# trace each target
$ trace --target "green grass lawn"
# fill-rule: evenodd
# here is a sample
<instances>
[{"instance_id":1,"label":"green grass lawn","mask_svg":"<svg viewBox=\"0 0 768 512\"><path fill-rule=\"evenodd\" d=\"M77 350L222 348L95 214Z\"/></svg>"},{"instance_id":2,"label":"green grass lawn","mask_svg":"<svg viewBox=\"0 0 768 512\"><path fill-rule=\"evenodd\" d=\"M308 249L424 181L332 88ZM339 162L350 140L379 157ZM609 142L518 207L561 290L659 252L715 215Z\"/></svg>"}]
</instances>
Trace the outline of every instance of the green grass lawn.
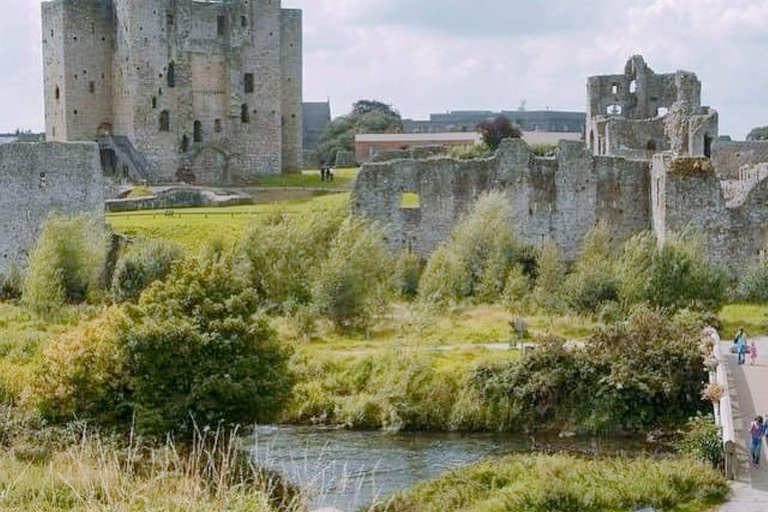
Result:
<instances>
[{"instance_id":1,"label":"green grass lawn","mask_svg":"<svg viewBox=\"0 0 768 512\"><path fill-rule=\"evenodd\" d=\"M342 169L335 169L333 181L320 181L320 170L307 170L300 173L274 175L261 177L258 181L258 186L267 187L297 187L324 188L340 190L350 190L359 173L359 168L344 168Z\"/></svg>"},{"instance_id":2,"label":"green grass lawn","mask_svg":"<svg viewBox=\"0 0 768 512\"><path fill-rule=\"evenodd\" d=\"M349 201L349 193L335 194L276 203L235 206L231 207L212 207L143 211L107 214L107 221L115 232L134 237L153 238L162 238L178 242L190 249L196 250L213 240L218 240L228 243L238 240L245 229L254 222L261 222L271 215L308 213L314 211L321 215L324 208L336 207Z\"/></svg>"},{"instance_id":3,"label":"green grass lawn","mask_svg":"<svg viewBox=\"0 0 768 512\"><path fill-rule=\"evenodd\" d=\"M719 315L721 326L720 334L722 339L726 339L733 338L734 334L739 327L744 327L748 336L759 335L765 335L768 331L768 306L764 305L748 304L730 304L723 307Z\"/></svg>"}]
</instances>

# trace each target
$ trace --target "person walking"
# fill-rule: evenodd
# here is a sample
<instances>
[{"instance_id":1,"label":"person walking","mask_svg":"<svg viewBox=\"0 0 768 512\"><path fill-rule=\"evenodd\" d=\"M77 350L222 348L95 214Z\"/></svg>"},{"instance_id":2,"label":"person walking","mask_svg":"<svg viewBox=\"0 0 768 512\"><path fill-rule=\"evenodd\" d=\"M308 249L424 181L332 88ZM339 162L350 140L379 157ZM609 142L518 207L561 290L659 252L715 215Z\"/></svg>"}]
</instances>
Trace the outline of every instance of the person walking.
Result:
<instances>
[{"instance_id":1,"label":"person walking","mask_svg":"<svg viewBox=\"0 0 768 512\"><path fill-rule=\"evenodd\" d=\"M762 440L765 435L766 427L762 416L757 416L750 424L749 428L750 440L751 440L750 451L753 465L759 466L760 464L762 449Z\"/></svg>"},{"instance_id":2,"label":"person walking","mask_svg":"<svg viewBox=\"0 0 768 512\"><path fill-rule=\"evenodd\" d=\"M748 350L750 357L750 364L753 365L755 364L758 354L756 343L753 339L749 344L749 348Z\"/></svg>"},{"instance_id":3,"label":"person walking","mask_svg":"<svg viewBox=\"0 0 768 512\"><path fill-rule=\"evenodd\" d=\"M744 332L744 328L740 327L733 340L736 347L737 359L737 363L740 365L744 364L746 359L747 344L747 340Z\"/></svg>"}]
</instances>

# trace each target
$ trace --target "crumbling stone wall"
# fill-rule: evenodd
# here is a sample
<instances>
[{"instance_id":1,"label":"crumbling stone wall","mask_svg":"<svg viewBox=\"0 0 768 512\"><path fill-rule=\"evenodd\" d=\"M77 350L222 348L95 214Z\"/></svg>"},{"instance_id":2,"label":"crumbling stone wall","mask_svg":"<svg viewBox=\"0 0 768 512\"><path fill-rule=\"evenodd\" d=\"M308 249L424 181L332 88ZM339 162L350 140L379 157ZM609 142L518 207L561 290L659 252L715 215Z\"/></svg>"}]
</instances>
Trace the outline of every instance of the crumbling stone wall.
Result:
<instances>
[{"instance_id":1,"label":"crumbling stone wall","mask_svg":"<svg viewBox=\"0 0 768 512\"><path fill-rule=\"evenodd\" d=\"M13 265L22 266L29 250L34 243L44 220L53 212L68 214L85 212L103 213L104 205L103 178L100 165L98 145L94 143L44 143L36 144L17 143L0 145L0 236L0 274L8 272Z\"/></svg>"},{"instance_id":2,"label":"crumbling stone wall","mask_svg":"<svg viewBox=\"0 0 768 512\"><path fill-rule=\"evenodd\" d=\"M671 153L664 153L654 156L652 168L652 202L655 232L660 243L664 242L670 233L679 233L694 229L704 238L707 254L713 261L727 267L735 277L749 264L760 258L768 244L768 179L756 181L750 178L745 191L737 197L727 198L725 183L721 181L716 170L709 159L678 157Z\"/></svg>"},{"instance_id":3,"label":"crumbling stone wall","mask_svg":"<svg viewBox=\"0 0 768 512\"><path fill-rule=\"evenodd\" d=\"M712 161L720 179L738 179L740 170L745 166L752 166L759 164L768 162L768 141L718 141L713 144L712 151Z\"/></svg>"},{"instance_id":4,"label":"crumbling stone wall","mask_svg":"<svg viewBox=\"0 0 768 512\"><path fill-rule=\"evenodd\" d=\"M456 224L484 191L501 190L508 194L518 231L529 242L537 245L546 240L553 240L567 259L576 258L584 234L601 219L613 229L614 241L617 245L635 233L650 227L649 163L620 157L594 157L581 142L561 141L555 158L536 157L523 140L505 140L496 155L487 159L462 160L435 158L424 160L409 159L365 164L362 168L354 190L354 206L357 212L381 221L387 227L390 244L397 249L410 249L426 255L449 236ZM401 208L402 193L416 193L419 197L419 208Z\"/></svg>"},{"instance_id":5,"label":"crumbling stone wall","mask_svg":"<svg viewBox=\"0 0 768 512\"><path fill-rule=\"evenodd\" d=\"M711 146L718 134L718 114L710 108L701 106L701 84L695 74L686 71L657 75L645 62L641 56L635 54L626 64L624 74L595 76L589 78L587 85L587 101L588 105L586 135L587 144L595 155L621 155L636 158L649 158L656 152L670 149L671 145L677 145L688 154L694 156L711 155ZM674 121L674 130L670 133L665 118L675 116L675 110L680 118ZM670 134L679 136L670 140Z\"/></svg>"}]
</instances>

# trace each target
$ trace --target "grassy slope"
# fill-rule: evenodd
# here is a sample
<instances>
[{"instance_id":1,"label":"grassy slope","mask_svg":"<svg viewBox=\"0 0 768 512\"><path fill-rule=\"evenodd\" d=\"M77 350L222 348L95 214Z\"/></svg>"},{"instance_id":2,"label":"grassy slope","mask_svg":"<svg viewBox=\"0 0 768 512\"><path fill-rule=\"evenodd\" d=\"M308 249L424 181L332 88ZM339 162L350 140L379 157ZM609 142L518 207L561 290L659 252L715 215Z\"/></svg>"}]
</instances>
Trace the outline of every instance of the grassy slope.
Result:
<instances>
[{"instance_id":1,"label":"grassy slope","mask_svg":"<svg viewBox=\"0 0 768 512\"><path fill-rule=\"evenodd\" d=\"M720 334L723 339L727 339L732 338L734 334L739 327L744 327L748 336L765 335L768 330L768 309L765 305L747 304L732 304L724 307L719 316L721 323L721 330Z\"/></svg>"}]
</instances>

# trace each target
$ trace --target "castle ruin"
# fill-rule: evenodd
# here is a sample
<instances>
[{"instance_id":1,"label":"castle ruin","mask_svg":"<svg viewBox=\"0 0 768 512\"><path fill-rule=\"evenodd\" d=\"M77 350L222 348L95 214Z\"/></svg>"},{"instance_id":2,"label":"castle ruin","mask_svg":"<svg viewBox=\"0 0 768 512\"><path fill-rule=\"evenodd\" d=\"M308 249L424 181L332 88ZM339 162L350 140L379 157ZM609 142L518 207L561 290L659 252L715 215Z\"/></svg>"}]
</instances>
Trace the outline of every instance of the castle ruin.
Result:
<instances>
[{"instance_id":1,"label":"castle ruin","mask_svg":"<svg viewBox=\"0 0 768 512\"><path fill-rule=\"evenodd\" d=\"M763 142L718 142L718 112L701 104L701 83L694 73L683 71L657 76L639 55L631 57L623 74L589 77L587 87L586 142L560 141L555 157L537 157L522 140L504 140L496 154L485 159L459 160L446 157L395 160L364 165L356 184L353 205L356 211L380 221L387 227L390 245L426 255L445 239L482 193L492 190L504 191L509 199L519 233L532 244L553 241L567 260L577 257L583 237L597 222L604 221L611 229L616 247L637 232L653 229L662 245L670 233L679 233L692 228L703 234L708 255L734 272L763 255L768 239L768 145ZM404 202L405 195L417 195L418 201Z\"/></svg>"},{"instance_id":2,"label":"castle ruin","mask_svg":"<svg viewBox=\"0 0 768 512\"><path fill-rule=\"evenodd\" d=\"M222 184L254 181L259 175L299 169L302 155L302 15L300 10L282 9L280 0L52 0L42 4L46 136L49 141L99 141L104 169L117 178L155 182L187 180Z\"/></svg>"}]
</instances>

